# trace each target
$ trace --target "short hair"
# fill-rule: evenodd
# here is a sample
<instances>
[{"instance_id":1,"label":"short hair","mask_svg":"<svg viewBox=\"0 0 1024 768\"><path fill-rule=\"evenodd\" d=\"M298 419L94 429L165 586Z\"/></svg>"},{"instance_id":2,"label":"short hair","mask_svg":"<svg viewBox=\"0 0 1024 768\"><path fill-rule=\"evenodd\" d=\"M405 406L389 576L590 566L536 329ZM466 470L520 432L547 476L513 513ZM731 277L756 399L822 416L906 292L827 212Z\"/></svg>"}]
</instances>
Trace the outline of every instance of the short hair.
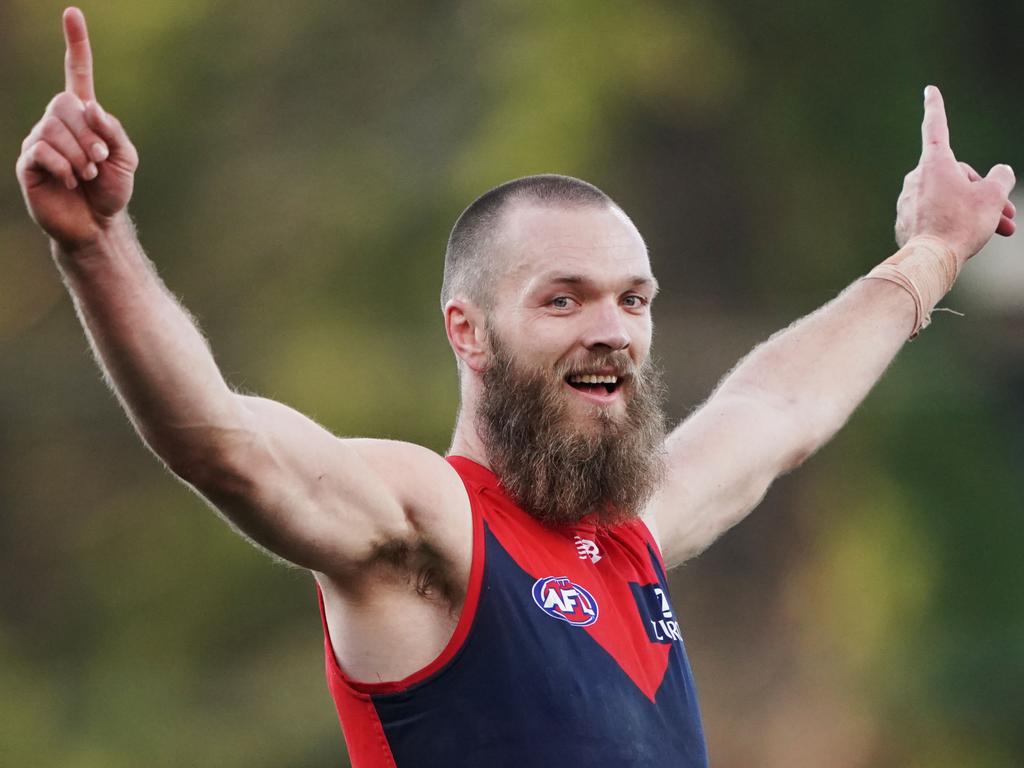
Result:
<instances>
[{"instance_id":1,"label":"short hair","mask_svg":"<svg viewBox=\"0 0 1024 768\"><path fill-rule=\"evenodd\" d=\"M456 294L462 294L484 308L490 308L493 298L492 291L495 281L492 259L492 246L501 221L501 215L509 204L516 201L528 201L569 206L605 205L619 207L607 194L592 184L574 177L555 174L538 174L510 180L491 189L479 197L460 214L450 234L445 254L441 302L442 309Z\"/></svg>"}]
</instances>

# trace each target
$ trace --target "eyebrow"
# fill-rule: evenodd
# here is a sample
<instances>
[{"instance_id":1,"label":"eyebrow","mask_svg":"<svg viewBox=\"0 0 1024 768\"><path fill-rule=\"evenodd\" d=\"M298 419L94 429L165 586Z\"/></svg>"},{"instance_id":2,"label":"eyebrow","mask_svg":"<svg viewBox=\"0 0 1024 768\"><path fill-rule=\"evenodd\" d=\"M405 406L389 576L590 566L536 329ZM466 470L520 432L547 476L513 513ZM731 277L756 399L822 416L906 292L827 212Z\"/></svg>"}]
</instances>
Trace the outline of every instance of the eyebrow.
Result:
<instances>
[{"instance_id":1,"label":"eyebrow","mask_svg":"<svg viewBox=\"0 0 1024 768\"><path fill-rule=\"evenodd\" d=\"M582 275L574 274L567 274L552 272L540 276L537 281L537 285L558 285L591 286L595 281ZM652 295L658 294L659 286L658 281L652 276L636 275L626 279L626 283L632 288L641 287L647 287Z\"/></svg>"}]
</instances>

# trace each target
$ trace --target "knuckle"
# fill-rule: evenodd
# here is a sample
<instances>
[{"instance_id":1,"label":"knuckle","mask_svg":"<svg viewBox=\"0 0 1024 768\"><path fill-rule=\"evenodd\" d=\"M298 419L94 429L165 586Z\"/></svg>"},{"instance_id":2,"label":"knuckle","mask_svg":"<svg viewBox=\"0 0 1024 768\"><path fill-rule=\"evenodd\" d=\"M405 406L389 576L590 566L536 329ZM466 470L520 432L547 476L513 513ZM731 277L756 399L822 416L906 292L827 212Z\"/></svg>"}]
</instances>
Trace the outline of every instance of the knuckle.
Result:
<instances>
[{"instance_id":1,"label":"knuckle","mask_svg":"<svg viewBox=\"0 0 1024 768\"><path fill-rule=\"evenodd\" d=\"M40 123L39 130L39 136L46 141L51 141L63 134L63 123L55 117L49 116Z\"/></svg>"},{"instance_id":2,"label":"knuckle","mask_svg":"<svg viewBox=\"0 0 1024 768\"><path fill-rule=\"evenodd\" d=\"M84 109L84 105L78 97L71 93L67 92L63 92L56 95L51 101L47 109L48 113L65 117L69 117L74 114L80 112Z\"/></svg>"},{"instance_id":3,"label":"knuckle","mask_svg":"<svg viewBox=\"0 0 1024 768\"><path fill-rule=\"evenodd\" d=\"M999 184L991 181L984 185L981 190L981 196L984 203L989 206L998 206L1001 210L1007 199L1006 194Z\"/></svg>"},{"instance_id":4,"label":"knuckle","mask_svg":"<svg viewBox=\"0 0 1024 768\"><path fill-rule=\"evenodd\" d=\"M62 109L68 107L72 95L65 91L57 94L53 97L47 107L56 110Z\"/></svg>"},{"instance_id":5,"label":"knuckle","mask_svg":"<svg viewBox=\"0 0 1024 768\"><path fill-rule=\"evenodd\" d=\"M70 170L70 164L64 156L47 143L41 142L36 145L36 162L40 163L59 171Z\"/></svg>"}]
</instances>

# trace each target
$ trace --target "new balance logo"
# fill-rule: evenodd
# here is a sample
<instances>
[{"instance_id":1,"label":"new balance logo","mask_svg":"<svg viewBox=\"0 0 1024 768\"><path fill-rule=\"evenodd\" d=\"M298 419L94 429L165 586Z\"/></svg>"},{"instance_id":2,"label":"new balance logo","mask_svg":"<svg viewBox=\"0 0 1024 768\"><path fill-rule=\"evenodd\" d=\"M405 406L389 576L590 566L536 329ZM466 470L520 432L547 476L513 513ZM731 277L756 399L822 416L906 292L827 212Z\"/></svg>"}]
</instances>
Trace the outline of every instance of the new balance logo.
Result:
<instances>
[{"instance_id":1,"label":"new balance logo","mask_svg":"<svg viewBox=\"0 0 1024 768\"><path fill-rule=\"evenodd\" d=\"M578 554L580 560L589 558L592 563L596 563L602 559L597 546L595 542L591 540L582 538L576 534L575 541Z\"/></svg>"}]
</instances>

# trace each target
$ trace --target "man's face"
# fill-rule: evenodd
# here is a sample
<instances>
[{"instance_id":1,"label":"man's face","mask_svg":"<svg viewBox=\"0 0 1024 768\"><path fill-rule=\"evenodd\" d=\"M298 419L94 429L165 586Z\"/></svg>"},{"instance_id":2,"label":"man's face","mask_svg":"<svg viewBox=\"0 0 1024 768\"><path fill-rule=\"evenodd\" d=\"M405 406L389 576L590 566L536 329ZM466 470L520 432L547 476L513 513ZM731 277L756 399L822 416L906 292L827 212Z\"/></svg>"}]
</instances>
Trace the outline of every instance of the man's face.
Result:
<instances>
[{"instance_id":1,"label":"man's face","mask_svg":"<svg viewBox=\"0 0 1024 768\"><path fill-rule=\"evenodd\" d=\"M613 207L518 204L506 211L495 247L500 277L490 321L511 354L524 365L562 371L564 396L573 418L578 425L594 424L596 418L622 418L632 390L628 368L641 366L649 355L652 335L650 304L657 289L643 240L626 216Z\"/></svg>"},{"instance_id":2,"label":"man's face","mask_svg":"<svg viewBox=\"0 0 1024 768\"><path fill-rule=\"evenodd\" d=\"M632 224L619 212L605 207L565 208L523 207L509 212L498 248L505 267L487 328L491 356L483 377L476 422L493 467L514 499L540 519L550 523L572 522L592 512L600 522L613 522L637 515L661 477L664 435L660 380L648 360L652 329L649 304L656 289L643 243Z\"/></svg>"}]
</instances>

